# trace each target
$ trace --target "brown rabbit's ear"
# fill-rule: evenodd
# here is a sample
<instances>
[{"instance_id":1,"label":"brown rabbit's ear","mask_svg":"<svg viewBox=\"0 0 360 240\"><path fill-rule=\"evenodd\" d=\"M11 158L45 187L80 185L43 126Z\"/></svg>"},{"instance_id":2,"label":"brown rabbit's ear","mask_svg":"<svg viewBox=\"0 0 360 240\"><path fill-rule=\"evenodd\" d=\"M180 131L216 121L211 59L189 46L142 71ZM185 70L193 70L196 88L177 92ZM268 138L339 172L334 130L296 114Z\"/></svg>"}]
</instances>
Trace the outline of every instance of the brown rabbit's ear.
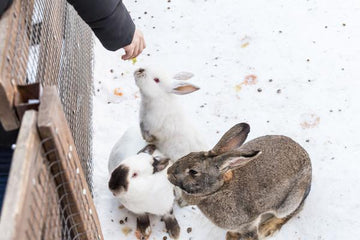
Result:
<instances>
[{"instance_id":1,"label":"brown rabbit's ear","mask_svg":"<svg viewBox=\"0 0 360 240\"><path fill-rule=\"evenodd\" d=\"M251 152L232 153L227 156L222 156L222 160L219 168L220 172L225 173L226 171L236 169L243 166L257 158L263 152L259 151L249 151Z\"/></svg>"},{"instance_id":2,"label":"brown rabbit's ear","mask_svg":"<svg viewBox=\"0 0 360 240\"><path fill-rule=\"evenodd\" d=\"M246 123L239 123L234 126L224 134L220 140L212 150L215 154L222 154L237 148L241 146L245 141L250 131L250 126Z\"/></svg>"},{"instance_id":3,"label":"brown rabbit's ear","mask_svg":"<svg viewBox=\"0 0 360 240\"><path fill-rule=\"evenodd\" d=\"M182 95L189 94L200 89L200 88L194 85L189 83L179 82L175 84L174 85L172 89L171 92L172 93L179 95Z\"/></svg>"}]
</instances>

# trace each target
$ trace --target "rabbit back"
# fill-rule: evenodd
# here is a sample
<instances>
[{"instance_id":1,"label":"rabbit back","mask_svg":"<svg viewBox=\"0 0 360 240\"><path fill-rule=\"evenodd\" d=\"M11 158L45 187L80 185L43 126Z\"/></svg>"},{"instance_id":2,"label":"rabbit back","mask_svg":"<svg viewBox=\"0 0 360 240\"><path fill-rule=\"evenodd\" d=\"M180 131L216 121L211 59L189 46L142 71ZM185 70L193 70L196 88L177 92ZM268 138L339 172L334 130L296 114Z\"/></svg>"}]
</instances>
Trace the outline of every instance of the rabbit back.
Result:
<instances>
[{"instance_id":1,"label":"rabbit back","mask_svg":"<svg viewBox=\"0 0 360 240\"><path fill-rule=\"evenodd\" d=\"M311 182L311 165L309 157L306 151L298 144L288 137L282 136L264 136L248 142L238 149L242 151L261 151L262 153L257 159L240 168L233 170L233 176L231 181L225 183L223 187L215 193L202 200L198 205L205 215L215 223L221 227L228 229L239 229L239 225L254 221L263 214L270 213L280 218L285 217L293 213L303 201L309 191Z\"/></svg>"}]
</instances>

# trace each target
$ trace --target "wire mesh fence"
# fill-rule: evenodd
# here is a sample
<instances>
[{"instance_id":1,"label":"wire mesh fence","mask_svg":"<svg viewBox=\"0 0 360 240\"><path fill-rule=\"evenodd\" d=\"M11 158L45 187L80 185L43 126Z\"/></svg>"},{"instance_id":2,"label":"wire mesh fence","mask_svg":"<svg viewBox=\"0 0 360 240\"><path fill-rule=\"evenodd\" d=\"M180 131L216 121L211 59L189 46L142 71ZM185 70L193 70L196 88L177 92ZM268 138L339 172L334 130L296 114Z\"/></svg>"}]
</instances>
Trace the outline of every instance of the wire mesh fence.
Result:
<instances>
[{"instance_id":1,"label":"wire mesh fence","mask_svg":"<svg viewBox=\"0 0 360 240\"><path fill-rule=\"evenodd\" d=\"M78 216L80 212L85 212L90 220L92 213L88 202L84 201L79 201L81 207L79 210L75 209L73 199L69 197L75 192L69 193L69 186L71 180L75 185L76 190L75 199L82 199L82 194L90 194L85 192L81 182L77 178L78 174L76 169L70 180L65 177L65 172L61 169L60 159L56 148L48 149L44 152L44 145L54 139L49 138L42 141L33 165L33 169L31 183L28 189L29 195L26 202L28 206L23 206L29 212L25 213L22 231L23 235L21 239L60 239L65 240L88 239L100 239L100 229L91 221L86 222L87 229L91 229L91 232L86 232L81 226ZM73 169L68 160L67 162L68 168Z\"/></svg>"},{"instance_id":2,"label":"wire mesh fence","mask_svg":"<svg viewBox=\"0 0 360 240\"><path fill-rule=\"evenodd\" d=\"M55 87L45 87L41 105L38 111L30 110L25 112L14 151L9 179L0 222L1 239L12 240L18 239L31 240L49 239L58 240L79 240L86 239L103 240L100 224L93 200L84 175L71 133L62 110L61 102Z\"/></svg>"},{"instance_id":3,"label":"wire mesh fence","mask_svg":"<svg viewBox=\"0 0 360 240\"><path fill-rule=\"evenodd\" d=\"M57 85L67 120L70 126L87 180L91 189L92 183L91 179L92 173L92 122L93 66L93 43L91 31L87 25L83 22L71 5L64 0L15 0L10 10L9 30L5 39L7 45L5 53L6 60L2 75L7 79L11 79L13 85L27 84L39 82L44 86L51 85Z\"/></svg>"}]
</instances>

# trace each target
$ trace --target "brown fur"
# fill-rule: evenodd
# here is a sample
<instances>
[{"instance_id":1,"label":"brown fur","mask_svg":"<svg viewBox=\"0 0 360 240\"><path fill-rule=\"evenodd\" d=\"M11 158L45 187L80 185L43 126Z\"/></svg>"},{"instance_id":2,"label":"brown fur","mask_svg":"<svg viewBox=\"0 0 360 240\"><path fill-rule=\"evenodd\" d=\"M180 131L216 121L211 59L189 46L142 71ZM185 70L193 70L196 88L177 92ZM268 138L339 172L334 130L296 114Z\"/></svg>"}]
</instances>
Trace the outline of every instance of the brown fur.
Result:
<instances>
[{"instance_id":1,"label":"brown fur","mask_svg":"<svg viewBox=\"0 0 360 240\"><path fill-rule=\"evenodd\" d=\"M215 148L208 152L192 153L182 158L168 169L168 180L185 191L186 200L190 203L195 203L200 209L214 224L237 233L243 238L259 239L276 231L300 209L310 189L311 181L311 163L308 155L304 149L290 138L283 136L265 136L257 138L235 149L230 148L237 146L245 140L249 129L242 123L235 126L229 130L234 132L225 134ZM189 169L198 172L195 176L189 176ZM257 224L262 216L269 216L263 219ZM228 151L223 153L224 148Z\"/></svg>"}]
</instances>

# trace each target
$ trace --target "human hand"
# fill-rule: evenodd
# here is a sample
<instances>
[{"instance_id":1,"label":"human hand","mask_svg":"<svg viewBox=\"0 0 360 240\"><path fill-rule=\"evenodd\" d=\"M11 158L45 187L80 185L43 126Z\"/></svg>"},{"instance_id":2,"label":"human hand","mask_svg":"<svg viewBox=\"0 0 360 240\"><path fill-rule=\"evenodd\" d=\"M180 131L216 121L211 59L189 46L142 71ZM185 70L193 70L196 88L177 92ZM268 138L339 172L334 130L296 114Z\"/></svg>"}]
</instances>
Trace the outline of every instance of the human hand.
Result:
<instances>
[{"instance_id":1,"label":"human hand","mask_svg":"<svg viewBox=\"0 0 360 240\"><path fill-rule=\"evenodd\" d=\"M125 53L122 57L123 60L127 60L132 59L138 56L146 47L145 41L143 35L143 34L140 30L136 29L131 44L128 45L124 47Z\"/></svg>"}]
</instances>

